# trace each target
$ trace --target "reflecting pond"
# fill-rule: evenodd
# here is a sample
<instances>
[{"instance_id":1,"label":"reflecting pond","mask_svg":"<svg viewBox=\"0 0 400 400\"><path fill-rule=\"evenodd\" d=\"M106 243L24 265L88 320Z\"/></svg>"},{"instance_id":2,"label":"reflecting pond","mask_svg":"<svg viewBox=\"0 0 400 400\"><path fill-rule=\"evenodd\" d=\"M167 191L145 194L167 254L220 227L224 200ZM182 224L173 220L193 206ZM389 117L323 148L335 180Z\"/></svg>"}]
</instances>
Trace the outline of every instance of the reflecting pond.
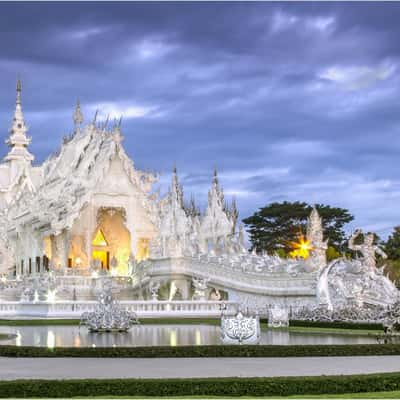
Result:
<instances>
[{"instance_id":1,"label":"reflecting pond","mask_svg":"<svg viewBox=\"0 0 400 400\"><path fill-rule=\"evenodd\" d=\"M17 335L9 340L2 340L1 344L13 344L19 346L72 347L114 347L153 346L213 345L221 344L220 335L220 327L211 325L166 325L147 324L133 326L130 331L123 333L90 333L86 327L72 326L21 326L11 327L1 326L0 332L13 334ZM374 335L338 333L310 332L297 332L285 330L264 329L262 329L260 344L288 345L307 344L362 344L377 343Z\"/></svg>"}]
</instances>

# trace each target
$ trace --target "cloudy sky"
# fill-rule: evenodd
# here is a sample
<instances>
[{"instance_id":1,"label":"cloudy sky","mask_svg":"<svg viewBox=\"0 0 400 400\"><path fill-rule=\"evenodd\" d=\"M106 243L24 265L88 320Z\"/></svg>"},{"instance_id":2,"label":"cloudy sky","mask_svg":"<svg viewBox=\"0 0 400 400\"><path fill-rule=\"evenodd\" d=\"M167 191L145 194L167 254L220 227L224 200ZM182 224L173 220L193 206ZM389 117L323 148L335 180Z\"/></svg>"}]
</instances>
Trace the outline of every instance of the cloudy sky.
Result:
<instances>
[{"instance_id":1,"label":"cloudy sky","mask_svg":"<svg viewBox=\"0 0 400 400\"><path fill-rule=\"evenodd\" d=\"M357 227L376 231L384 237L400 220L400 66L400 3L273 3L0 3L0 116L1 140L6 138L13 112L16 76L20 75L23 82L23 106L32 139L31 149L39 163L59 146L63 136L71 132L74 103L79 96L87 122L92 119L96 108L100 108L101 115L124 116L123 128L126 149L138 168L161 172L161 190L165 191L175 161L187 196L195 194L200 204L204 205L214 166L218 169L227 197L236 196L242 218L271 201L298 200L323 203L348 208L357 218L349 229ZM4 144L0 151L2 157L7 151Z\"/></svg>"}]
</instances>

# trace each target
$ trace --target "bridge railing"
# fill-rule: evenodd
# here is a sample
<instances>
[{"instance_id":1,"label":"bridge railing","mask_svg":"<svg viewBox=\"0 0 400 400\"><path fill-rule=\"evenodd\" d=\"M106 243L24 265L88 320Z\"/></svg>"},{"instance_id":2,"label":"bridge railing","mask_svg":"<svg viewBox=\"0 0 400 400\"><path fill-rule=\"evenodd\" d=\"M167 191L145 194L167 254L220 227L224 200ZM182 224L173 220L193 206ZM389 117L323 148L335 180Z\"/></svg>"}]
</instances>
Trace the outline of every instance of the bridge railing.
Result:
<instances>
[{"instance_id":1,"label":"bridge railing","mask_svg":"<svg viewBox=\"0 0 400 400\"><path fill-rule=\"evenodd\" d=\"M224 309L224 313L234 314L237 310L238 304L234 302L224 301L121 301L120 304L127 310L136 313L139 318L190 318L213 317L219 317ZM0 318L79 318L83 312L87 312L94 311L97 301L64 301L55 303L43 302L30 303L12 302L0 302Z\"/></svg>"}]
</instances>

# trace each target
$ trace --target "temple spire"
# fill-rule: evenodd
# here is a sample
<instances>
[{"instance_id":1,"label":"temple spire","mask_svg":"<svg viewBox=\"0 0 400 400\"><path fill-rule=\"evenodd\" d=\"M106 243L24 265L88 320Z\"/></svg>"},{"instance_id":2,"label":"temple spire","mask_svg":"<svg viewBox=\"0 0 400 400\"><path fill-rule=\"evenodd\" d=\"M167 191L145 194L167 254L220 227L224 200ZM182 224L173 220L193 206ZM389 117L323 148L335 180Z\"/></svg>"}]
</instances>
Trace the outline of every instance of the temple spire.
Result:
<instances>
[{"instance_id":1,"label":"temple spire","mask_svg":"<svg viewBox=\"0 0 400 400\"><path fill-rule=\"evenodd\" d=\"M83 121L83 116L80 105L80 101L78 97L77 102L73 116L73 120L75 128L75 130L79 130Z\"/></svg>"},{"instance_id":2,"label":"temple spire","mask_svg":"<svg viewBox=\"0 0 400 400\"><path fill-rule=\"evenodd\" d=\"M31 138L26 135L28 129L25 122L22 110L22 104L21 99L22 87L21 82L18 78L16 86L16 103L13 121L12 126L10 130L10 135L6 141L6 143L10 148L9 152L4 159L7 161L22 161L30 163L34 160L34 156L29 152L27 148L31 141Z\"/></svg>"},{"instance_id":3,"label":"temple spire","mask_svg":"<svg viewBox=\"0 0 400 400\"><path fill-rule=\"evenodd\" d=\"M179 182L176 165L175 163L173 170L171 186L170 190L170 194L176 201L179 206L179 207L184 208L183 197L183 191L182 187Z\"/></svg>"},{"instance_id":4,"label":"temple spire","mask_svg":"<svg viewBox=\"0 0 400 400\"><path fill-rule=\"evenodd\" d=\"M219 182L217 171L216 167L214 170L211 189L210 190L208 194L208 201L209 205L214 201L215 201L221 206L222 210L226 210L223 189L220 187Z\"/></svg>"}]
</instances>

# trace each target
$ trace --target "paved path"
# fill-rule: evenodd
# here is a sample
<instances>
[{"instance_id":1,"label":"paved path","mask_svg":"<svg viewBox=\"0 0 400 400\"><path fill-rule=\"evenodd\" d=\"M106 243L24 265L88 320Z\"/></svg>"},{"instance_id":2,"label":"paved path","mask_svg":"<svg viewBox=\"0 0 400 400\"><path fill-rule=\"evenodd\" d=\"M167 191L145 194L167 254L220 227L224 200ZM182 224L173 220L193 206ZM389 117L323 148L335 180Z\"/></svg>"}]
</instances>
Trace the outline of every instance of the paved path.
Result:
<instances>
[{"instance_id":1,"label":"paved path","mask_svg":"<svg viewBox=\"0 0 400 400\"><path fill-rule=\"evenodd\" d=\"M0 379L6 380L35 378L39 379L110 378L174 378L213 377L259 377L328 375L359 374L400 371L400 356L368 356L364 357L323 357L279 358L162 358L158 359L118 358L103 359L99 358L6 358L0 357Z\"/></svg>"}]
</instances>

